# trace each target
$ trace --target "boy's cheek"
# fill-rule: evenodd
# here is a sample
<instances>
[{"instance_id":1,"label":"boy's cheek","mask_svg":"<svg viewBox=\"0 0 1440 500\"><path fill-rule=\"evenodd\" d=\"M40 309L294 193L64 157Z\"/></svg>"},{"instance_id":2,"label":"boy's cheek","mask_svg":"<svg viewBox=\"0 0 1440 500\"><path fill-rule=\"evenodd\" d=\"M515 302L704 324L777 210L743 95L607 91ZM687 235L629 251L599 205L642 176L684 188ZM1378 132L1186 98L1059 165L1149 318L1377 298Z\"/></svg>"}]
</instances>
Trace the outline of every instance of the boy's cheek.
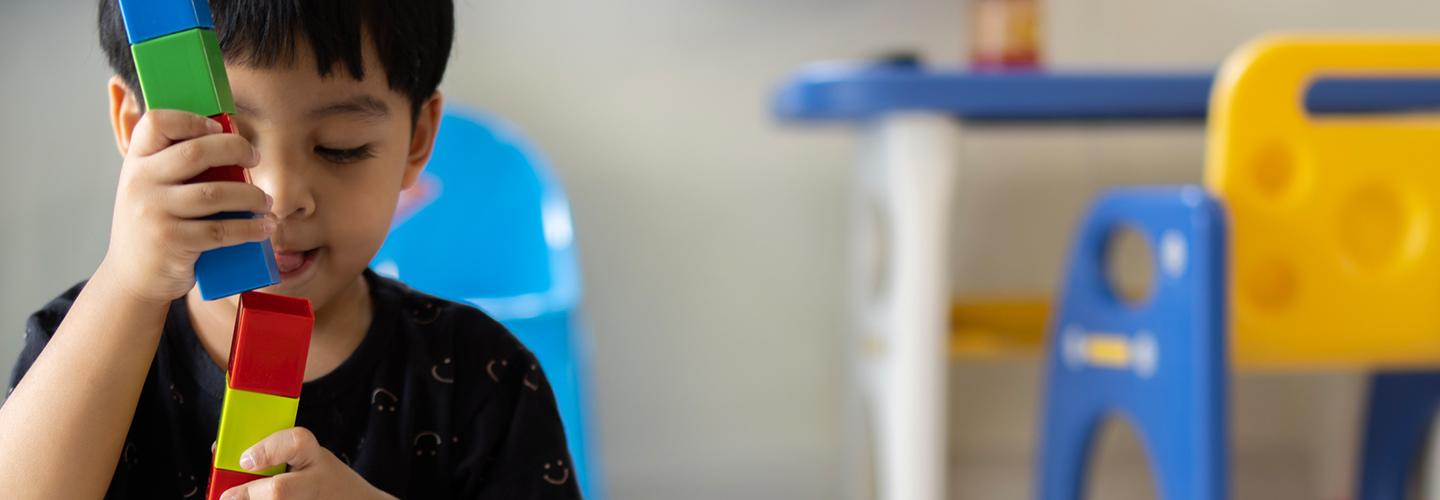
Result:
<instances>
[{"instance_id":1,"label":"boy's cheek","mask_svg":"<svg viewBox=\"0 0 1440 500\"><path fill-rule=\"evenodd\" d=\"M369 198L369 200L358 200L333 215L335 219L331 221L333 240L330 244L337 254L342 254L360 262L361 267L367 264L380 247L389 231L393 215L397 192Z\"/></svg>"}]
</instances>

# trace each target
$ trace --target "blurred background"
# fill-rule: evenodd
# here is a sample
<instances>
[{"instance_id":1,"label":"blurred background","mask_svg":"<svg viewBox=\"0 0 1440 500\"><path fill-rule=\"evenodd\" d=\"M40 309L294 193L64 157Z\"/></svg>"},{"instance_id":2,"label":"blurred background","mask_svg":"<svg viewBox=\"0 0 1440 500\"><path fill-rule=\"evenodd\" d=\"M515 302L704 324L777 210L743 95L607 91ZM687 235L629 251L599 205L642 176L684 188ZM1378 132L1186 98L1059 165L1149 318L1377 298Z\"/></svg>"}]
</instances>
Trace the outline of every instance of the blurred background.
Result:
<instances>
[{"instance_id":1,"label":"blurred background","mask_svg":"<svg viewBox=\"0 0 1440 500\"><path fill-rule=\"evenodd\" d=\"M593 364L598 437L611 499L822 499L842 497L847 201L858 141L845 126L783 126L771 115L771 95L788 74L807 62L912 51L932 65L962 65L968 56L967 0L605 0L599 1L457 0L457 40L443 88L450 100L483 108L519 126L551 160L570 193L596 355ZM106 116L106 66L96 43L93 1L7 0L0 4L0 186L0 326L0 366L8 378L27 315L93 270L104 252L119 160ZM960 294L1044 290L1056 283L1065 246L1079 210L1103 186L1199 181L1204 137L1198 123L1138 126L998 126L967 129L962 139L966 164L957 193L954 280ZM1051 66L1208 70L1247 38L1275 29L1433 30L1440 25L1440 3L1425 0L1053 0L1043 2L1043 55ZM1237 498L1340 498L1348 495L1360 376L1332 373L1304 375L1243 375L1234 398ZM1029 495L1040 359L1022 356L951 362L949 456L951 498L1023 498ZM1146 464L1129 431L1117 427L1103 433L1098 498L1147 498Z\"/></svg>"}]
</instances>

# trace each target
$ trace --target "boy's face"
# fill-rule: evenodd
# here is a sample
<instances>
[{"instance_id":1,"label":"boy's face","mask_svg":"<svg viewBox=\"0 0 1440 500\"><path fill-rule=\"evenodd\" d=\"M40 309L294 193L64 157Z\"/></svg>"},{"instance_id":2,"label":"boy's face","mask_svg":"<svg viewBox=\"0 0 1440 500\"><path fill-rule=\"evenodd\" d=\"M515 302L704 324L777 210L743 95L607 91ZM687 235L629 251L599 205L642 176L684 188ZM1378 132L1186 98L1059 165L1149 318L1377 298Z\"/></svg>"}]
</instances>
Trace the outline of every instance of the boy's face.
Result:
<instances>
[{"instance_id":1,"label":"boy's face","mask_svg":"<svg viewBox=\"0 0 1440 500\"><path fill-rule=\"evenodd\" d=\"M310 47L297 46L295 64L265 69L226 64L236 105L236 126L260 153L260 165L250 170L251 182L273 197L272 213L278 224L272 240L283 281L265 291L307 298L318 311L340 293L355 285L387 234L400 190L412 184L428 159L440 115L441 101L438 93L423 106L412 130L410 101L408 97L390 88L372 47L365 50L365 79L357 81L340 65L326 78L319 77Z\"/></svg>"}]
</instances>

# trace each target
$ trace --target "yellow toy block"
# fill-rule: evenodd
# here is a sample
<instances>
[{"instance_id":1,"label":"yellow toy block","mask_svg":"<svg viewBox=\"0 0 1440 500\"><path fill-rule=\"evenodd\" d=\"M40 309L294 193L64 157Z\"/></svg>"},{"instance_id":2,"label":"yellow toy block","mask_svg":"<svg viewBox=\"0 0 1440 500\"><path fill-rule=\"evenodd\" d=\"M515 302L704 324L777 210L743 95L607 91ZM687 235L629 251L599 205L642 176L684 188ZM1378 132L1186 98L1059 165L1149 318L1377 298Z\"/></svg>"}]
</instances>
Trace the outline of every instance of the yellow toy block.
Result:
<instances>
[{"instance_id":1,"label":"yellow toy block","mask_svg":"<svg viewBox=\"0 0 1440 500\"><path fill-rule=\"evenodd\" d=\"M247 471L239 466L240 455L251 446L275 432L293 427L298 409L298 399L264 394L229 388L228 380L215 450L214 467L232 471L271 476L284 472L286 467L282 465L259 471Z\"/></svg>"},{"instance_id":2,"label":"yellow toy block","mask_svg":"<svg viewBox=\"0 0 1440 500\"><path fill-rule=\"evenodd\" d=\"M1309 116L1304 107L1304 95L1316 77L1440 76L1440 37L1356 37L1274 36L1249 44L1228 60L1216 81L1211 103L1206 172L1206 185L1226 202L1231 221L1233 359L1242 366L1341 366L1414 365L1440 362L1440 233L1435 226L1440 220L1440 114Z\"/></svg>"}]
</instances>

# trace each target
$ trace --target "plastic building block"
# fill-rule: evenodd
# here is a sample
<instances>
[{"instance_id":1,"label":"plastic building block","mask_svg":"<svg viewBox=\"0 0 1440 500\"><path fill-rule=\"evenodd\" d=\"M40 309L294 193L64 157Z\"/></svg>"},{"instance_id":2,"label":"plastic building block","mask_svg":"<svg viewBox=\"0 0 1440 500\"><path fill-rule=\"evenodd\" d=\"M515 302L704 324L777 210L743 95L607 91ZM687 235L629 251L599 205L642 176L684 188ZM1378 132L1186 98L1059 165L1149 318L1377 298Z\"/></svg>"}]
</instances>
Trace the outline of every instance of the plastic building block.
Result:
<instances>
[{"instance_id":1,"label":"plastic building block","mask_svg":"<svg viewBox=\"0 0 1440 500\"><path fill-rule=\"evenodd\" d=\"M241 295L229 358L229 388L292 398L299 397L301 389L313 322L311 307L308 300L258 292L247 292Z\"/></svg>"},{"instance_id":2,"label":"plastic building block","mask_svg":"<svg viewBox=\"0 0 1440 500\"><path fill-rule=\"evenodd\" d=\"M273 433L293 427L300 399L257 393L227 387L223 404L213 464L215 468L245 473L239 464L240 455L247 449ZM285 465L280 465L252 473L270 477L285 471Z\"/></svg>"},{"instance_id":3,"label":"plastic building block","mask_svg":"<svg viewBox=\"0 0 1440 500\"><path fill-rule=\"evenodd\" d=\"M196 261L195 270L199 292L204 300L212 300L276 284L281 281L271 242L268 239L205 251ZM227 212L213 216L208 219L234 219L255 217L249 212Z\"/></svg>"},{"instance_id":4,"label":"plastic building block","mask_svg":"<svg viewBox=\"0 0 1440 500\"><path fill-rule=\"evenodd\" d=\"M1148 453L1159 490L1156 497L1171 500L1207 500L1227 497L1226 412L1227 377L1225 227L1220 204L1197 187L1119 190L1099 199L1079 232L1071 254L1065 288L1049 340L1041 448L1039 453L1038 500L1082 499L1087 458L1098 426L1110 415L1132 424ZM1113 230L1129 227L1146 239L1155 251L1153 295L1142 303L1127 303L1109 286L1103 267L1105 247Z\"/></svg>"},{"instance_id":5,"label":"plastic building block","mask_svg":"<svg viewBox=\"0 0 1440 500\"><path fill-rule=\"evenodd\" d=\"M278 266L275 262L271 243L266 240L212 250L202 253L196 264L196 278L203 299L211 300L275 284L280 282ZM248 178L245 169L237 166L225 166L211 168L186 182L234 181L247 182ZM219 219L252 218L254 214L246 212L219 213L209 219ZM229 115L222 114L210 117L221 123L224 132L233 133L234 129Z\"/></svg>"},{"instance_id":6,"label":"plastic building block","mask_svg":"<svg viewBox=\"0 0 1440 500\"><path fill-rule=\"evenodd\" d=\"M308 300L258 292L247 292L241 296L226 381L226 388L213 464L216 471L246 472L239 467L239 456L249 447L271 434L294 426L313 320L312 310ZM225 476L212 474L211 495L216 495L225 488L253 479L242 476ZM283 465L257 472L263 476L274 475L285 471ZM222 487L217 481L241 481Z\"/></svg>"},{"instance_id":7,"label":"plastic building block","mask_svg":"<svg viewBox=\"0 0 1440 500\"><path fill-rule=\"evenodd\" d=\"M233 100L216 35L212 30L198 28L164 36L132 45L132 52L143 96L148 109L176 109L207 116L235 112Z\"/></svg>"},{"instance_id":8,"label":"plastic building block","mask_svg":"<svg viewBox=\"0 0 1440 500\"><path fill-rule=\"evenodd\" d=\"M248 177L244 168L237 166L222 166L210 168L193 178L189 179L185 183L215 182L219 181L248 182ZM209 117L221 125L223 133L234 133L235 131L230 115L224 113Z\"/></svg>"},{"instance_id":9,"label":"plastic building block","mask_svg":"<svg viewBox=\"0 0 1440 500\"><path fill-rule=\"evenodd\" d=\"M119 5L122 13L129 42L135 44L161 36L197 28L213 28L213 19L207 0L119 0Z\"/></svg>"},{"instance_id":10,"label":"plastic building block","mask_svg":"<svg viewBox=\"0 0 1440 500\"><path fill-rule=\"evenodd\" d=\"M121 3L127 28L132 34L132 53L147 109L175 109L213 117L229 132L234 130L229 115L234 113L234 103L217 38L213 30L208 7L203 0L186 1L164 0L150 2L130 1ZM207 251L198 258L195 268L197 283L201 296L208 301L279 283L280 278L270 241L248 243ZM194 178L190 182L225 181L246 182L245 170L235 166L223 166L210 169ZM219 213L209 219L251 218L253 213ZM153 31L163 31L180 25L178 32L157 33L156 37L134 36Z\"/></svg>"},{"instance_id":11,"label":"plastic building block","mask_svg":"<svg viewBox=\"0 0 1440 500\"><path fill-rule=\"evenodd\" d=\"M206 498L208 500L218 500L224 492L234 487L259 479L267 477L258 475L212 467Z\"/></svg>"}]
</instances>

